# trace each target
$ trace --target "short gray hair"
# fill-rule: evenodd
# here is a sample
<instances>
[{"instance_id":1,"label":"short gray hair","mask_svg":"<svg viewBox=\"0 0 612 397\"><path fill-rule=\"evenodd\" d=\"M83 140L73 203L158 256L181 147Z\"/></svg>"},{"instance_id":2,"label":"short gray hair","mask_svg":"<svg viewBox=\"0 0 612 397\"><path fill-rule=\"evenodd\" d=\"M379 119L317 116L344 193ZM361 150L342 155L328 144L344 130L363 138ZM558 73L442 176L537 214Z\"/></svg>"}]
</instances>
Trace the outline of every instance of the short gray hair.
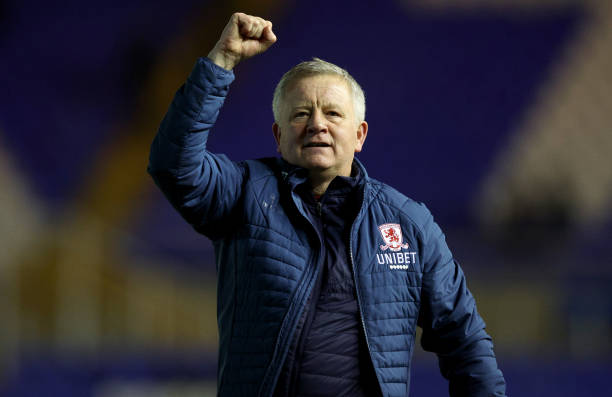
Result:
<instances>
[{"instance_id":1,"label":"short gray hair","mask_svg":"<svg viewBox=\"0 0 612 397\"><path fill-rule=\"evenodd\" d=\"M278 122L280 118L282 100L289 86L294 82L302 78L319 75L328 75L337 76L343 79L351 89L353 97L354 109L355 116L358 122L365 121L365 96L363 90L353 77L344 69L336 65L315 57L310 61L305 61L298 64L292 68L282 76L274 91L272 105L275 122Z\"/></svg>"}]
</instances>

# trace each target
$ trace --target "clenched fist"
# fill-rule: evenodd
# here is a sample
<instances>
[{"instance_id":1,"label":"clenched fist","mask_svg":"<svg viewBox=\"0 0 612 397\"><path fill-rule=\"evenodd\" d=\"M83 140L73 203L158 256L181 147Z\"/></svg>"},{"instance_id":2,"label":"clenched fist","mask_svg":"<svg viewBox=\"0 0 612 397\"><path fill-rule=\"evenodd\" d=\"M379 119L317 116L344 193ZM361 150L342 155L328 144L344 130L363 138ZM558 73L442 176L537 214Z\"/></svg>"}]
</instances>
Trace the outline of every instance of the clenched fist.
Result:
<instances>
[{"instance_id":1,"label":"clenched fist","mask_svg":"<svg viewBox=\"0 0 612 397\"><path fill-rule=\"evenodd\" d=\"M218 42L207 56L216 64L228 70L232 69L241 61L263 52L269 48L276 41L276 37L272 30L272 23L256 16L252 16L242 13L234 13L225 27Z\"/></svg>"}]
</instances>

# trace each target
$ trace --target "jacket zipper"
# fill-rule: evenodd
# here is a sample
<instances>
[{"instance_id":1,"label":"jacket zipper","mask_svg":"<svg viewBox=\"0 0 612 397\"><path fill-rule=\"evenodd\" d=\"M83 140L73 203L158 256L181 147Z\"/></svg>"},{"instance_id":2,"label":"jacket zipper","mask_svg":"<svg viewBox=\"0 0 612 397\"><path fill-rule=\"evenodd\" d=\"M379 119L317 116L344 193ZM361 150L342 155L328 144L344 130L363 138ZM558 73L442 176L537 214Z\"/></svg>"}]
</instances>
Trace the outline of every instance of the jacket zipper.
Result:
<instances>
[{"instance_id":1,"label":"jacket zipper","mask_svg":"<svg viewBox=\"0 0 612 397\"><path fill-rule=\"evenodd\" d=\"M379 388L381 388L380 383L374 362L372 358L372 353L366 329L362 306L361 299L361 295L360 290L358 285L358 281L353 255L353 232L357 218L356 217L351 227L351 231L349 237L349 256L355 282L355 286L357 294L357 301L359 309L361 323L364 333L366 344L374 372L379 384ZM365 185L364 187L361 206L357 216L360 214L364 204L365 194Z\"/></svg>"}]
</instances>

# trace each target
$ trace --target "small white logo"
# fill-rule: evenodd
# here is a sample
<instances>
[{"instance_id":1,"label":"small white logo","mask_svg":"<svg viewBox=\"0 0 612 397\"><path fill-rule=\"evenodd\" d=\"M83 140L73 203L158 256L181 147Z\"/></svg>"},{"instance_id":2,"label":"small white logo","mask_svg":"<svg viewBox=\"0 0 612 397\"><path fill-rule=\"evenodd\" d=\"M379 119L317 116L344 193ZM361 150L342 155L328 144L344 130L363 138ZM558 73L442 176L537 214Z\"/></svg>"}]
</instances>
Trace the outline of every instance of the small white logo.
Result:
<instances>
[{"instance_id":1,"label":"small white logo","mask_svg":"<svg viewBox=\"0 0 612 397\"><path fill-rule=\"evenodd\" d=\"M378 227L384 242L386 244L379 247L384 251L388 249L395 252L399 251L403 248L404 249L409 248L409 244L403 244L403 241L401 228L400 224L389 223L381 225Z\"/></svg>"}]
</instances>

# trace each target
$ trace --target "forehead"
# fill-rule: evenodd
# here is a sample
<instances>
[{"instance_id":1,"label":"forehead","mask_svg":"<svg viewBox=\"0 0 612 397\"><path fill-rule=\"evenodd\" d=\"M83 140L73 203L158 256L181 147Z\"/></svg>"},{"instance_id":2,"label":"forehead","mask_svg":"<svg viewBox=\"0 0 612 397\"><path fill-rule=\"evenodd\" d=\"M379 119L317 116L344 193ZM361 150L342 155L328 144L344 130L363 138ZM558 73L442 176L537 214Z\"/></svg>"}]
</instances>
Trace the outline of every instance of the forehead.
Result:
<instances>
[{"instance_id":1,"label":"forehead","mask_svg":"<svg viewBox=\"0 0 612 397\"><path fill-rule=\"evenodd\" d=\"M352 100L349 84L341 76L322 74L324 75L316 75L301 77L297 79L289 85L285 98L286 102L319 102L323 101L344 102Z\"/></svg>"}]
</instances>

